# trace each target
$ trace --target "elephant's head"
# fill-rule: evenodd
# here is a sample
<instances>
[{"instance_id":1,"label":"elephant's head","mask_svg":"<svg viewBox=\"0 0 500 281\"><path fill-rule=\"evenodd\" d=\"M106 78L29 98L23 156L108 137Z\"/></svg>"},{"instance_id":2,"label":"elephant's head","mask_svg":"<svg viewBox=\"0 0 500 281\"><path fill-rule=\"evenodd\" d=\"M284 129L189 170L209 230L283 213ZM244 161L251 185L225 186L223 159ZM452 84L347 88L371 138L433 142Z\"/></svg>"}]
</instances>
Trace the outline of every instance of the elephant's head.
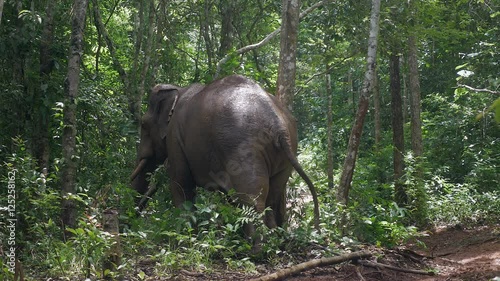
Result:
<instances>
[{"instance_id":1,"label":"elephant's head","mask_svg":"<svg viewBox=\"0 0 500 281\"><path fill-rule=\"evenodd\" d=\"M155 168L166 160L167 156L166 141L168 124L172 115L179 96L179 88L172 85L160 84L153 88L149 98L148 109L141 121L141 136L137 158L137 165L130 177L133 188L141 194L145 194L148 189L147 173L153 172Z\"/></svg>"}]
</instances>

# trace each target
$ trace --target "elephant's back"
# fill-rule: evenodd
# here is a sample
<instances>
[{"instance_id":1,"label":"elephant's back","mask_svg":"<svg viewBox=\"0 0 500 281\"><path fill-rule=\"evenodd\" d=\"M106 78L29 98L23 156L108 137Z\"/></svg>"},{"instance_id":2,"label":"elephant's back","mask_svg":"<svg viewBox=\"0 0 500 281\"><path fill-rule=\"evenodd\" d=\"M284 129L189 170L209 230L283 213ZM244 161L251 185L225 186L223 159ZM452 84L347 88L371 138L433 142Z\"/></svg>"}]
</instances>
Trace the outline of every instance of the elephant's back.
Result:
<instances>
[{"instance_id":1,"label":"elephant's back","mask_svg":"<svg viewBox=\"0 0 500 281\"><path fill-rule=\"evenodd\" d=\"M203 121L207 126L212 126L215 134L219 141L223 142L230 136L228 145L234 145L235 139L252 137L259 134L266 129L268 134L272 132L276 133L279 130L284 130L283 125L291 121L285 113L281 112L282 110L276 102L277 100L269 94L259 85L255 82L245 77L237 75L233 75L220 80L206 87L200 96L203 97L203 107L200 111L205 117Z\"/></svg>"},{"instance_id":2,"label":"elephant's back","mask_svg":"<svg viewBox=\"0 0 500 281\"><path fill-rule=\"evenodd\" d=\"M197 149L189 149L188 158L193 160L190 165L199 166L200 170L210 166L212 170L226 169L227 162L253 162L264 161L268 163L267 167L281 169L288 164L284 153L279 146L279 138L285 136L296 135L294 122L290 119L291 115L278 104L276 99L259 86L256 82L244 77L234 75L217 81L207 86L190 101L191 105L186 116L186 125L184 129L186 134L183 138L187 147ZM296 137L293 137L292 147L296 148ZM205 151L198 156L197 151ZM253 157L260 158L249 161Z\"/></svg>"}]
</instances>

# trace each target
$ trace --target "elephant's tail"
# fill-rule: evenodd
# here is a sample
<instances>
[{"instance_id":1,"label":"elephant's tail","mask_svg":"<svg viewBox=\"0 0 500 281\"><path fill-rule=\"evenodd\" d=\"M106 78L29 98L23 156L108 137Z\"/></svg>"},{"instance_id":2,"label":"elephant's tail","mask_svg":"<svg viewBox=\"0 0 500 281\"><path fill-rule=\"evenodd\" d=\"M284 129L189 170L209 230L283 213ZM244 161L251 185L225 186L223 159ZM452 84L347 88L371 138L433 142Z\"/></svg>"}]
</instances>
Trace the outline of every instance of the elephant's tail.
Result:
<instances>
[{"instance_id":1,"label":"elephant's tail","mask_svg":"<svg viewBox=\"0 0 500 281\"><path fill-rule=\"evenodd\" d=\"M289 136L283 135L279 137L279 143L281 147L285 152L289 160L294 168L306 183L308 186L312 195L314 204L314 225L317 231L320 232L319 221L319 215L320 217L319 208L319 204L316 189L312 182L301 166L297 159L297 158L293 152Z\"/></svg>"}]
</instances>

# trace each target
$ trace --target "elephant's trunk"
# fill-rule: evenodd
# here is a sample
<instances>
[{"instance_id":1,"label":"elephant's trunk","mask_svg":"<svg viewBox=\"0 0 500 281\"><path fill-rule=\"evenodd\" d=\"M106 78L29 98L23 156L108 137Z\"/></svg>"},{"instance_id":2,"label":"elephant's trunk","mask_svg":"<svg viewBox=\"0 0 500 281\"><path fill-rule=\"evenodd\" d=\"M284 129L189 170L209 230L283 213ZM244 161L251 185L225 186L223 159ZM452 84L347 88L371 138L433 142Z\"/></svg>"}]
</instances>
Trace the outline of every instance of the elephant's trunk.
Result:
<instances>
[{"instance_id":1,"label":"elephant's trunk","mask_svg":"<svg viewBox=\"0 0 500 281\"><path fill-rule=\"evenodd\" d=\"M130 177L130 181L133 181L142 170L143 170L147 163L147 159L143 158L139 163L133 172Z\"/></svg>"}]
</instances>

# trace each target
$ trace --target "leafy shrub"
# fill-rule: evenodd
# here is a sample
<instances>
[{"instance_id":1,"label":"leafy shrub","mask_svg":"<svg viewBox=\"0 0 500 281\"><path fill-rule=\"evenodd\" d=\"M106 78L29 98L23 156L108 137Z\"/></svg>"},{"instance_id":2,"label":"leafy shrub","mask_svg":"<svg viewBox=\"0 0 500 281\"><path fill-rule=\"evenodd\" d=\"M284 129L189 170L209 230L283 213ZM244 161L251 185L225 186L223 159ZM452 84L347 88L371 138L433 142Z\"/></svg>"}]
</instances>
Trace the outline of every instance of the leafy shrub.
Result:
<instances>
[{"instance_id":1,"label":"leafy shrub","mask_svg":"<svg viewBox=\"0 0 500 281\"><path fill-rule=\"evenodd\" d=\"M496 222L500 219L500 195L498 191L479 193L474 188L467 184L454 184L438 176L436 176L425 185L429 193L429 214L431 222L436 225L475 225L479 223Z\"/></svg>"}]
</instances>

